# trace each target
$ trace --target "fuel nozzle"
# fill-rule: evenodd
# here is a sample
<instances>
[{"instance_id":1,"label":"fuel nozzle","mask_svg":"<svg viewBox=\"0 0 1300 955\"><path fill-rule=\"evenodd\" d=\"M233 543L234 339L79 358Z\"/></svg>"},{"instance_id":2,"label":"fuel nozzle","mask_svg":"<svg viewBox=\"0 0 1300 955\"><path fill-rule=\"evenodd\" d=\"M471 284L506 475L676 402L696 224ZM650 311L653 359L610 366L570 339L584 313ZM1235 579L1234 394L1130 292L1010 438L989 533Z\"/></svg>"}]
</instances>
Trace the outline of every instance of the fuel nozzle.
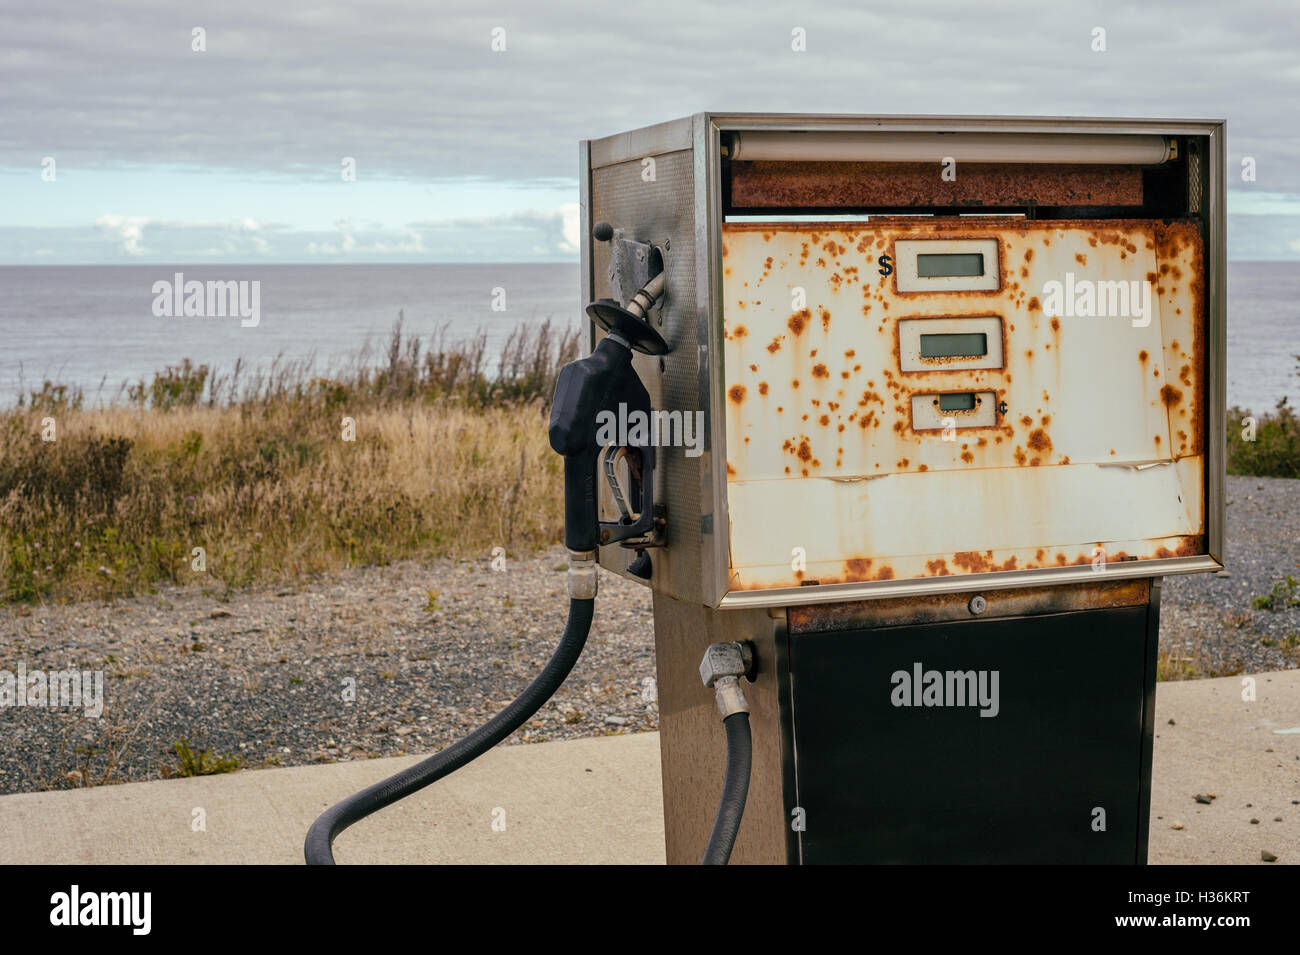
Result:
<instances>
[{"instance_id":1,"label":"fuel nozzle","mask_svg":"<svg viewBox=\"0 0 1300 955\"><path fill-rule=\"evenodd\" d=\"M600 544L641 541L656 531L653 498L655 448L649 444L627 448L635 453L639 511L633 512L623 507L623 495L615 488L623 515L619 521L600 523L597 506L597 468L605 448L598 439L602 413L613 414L618 420L635 412L649 417L652 413L649 395L632 366L632 351L661 356L670 350L664 340L644 319L647 311L664 292L664 277L661 271L635 293L626 308L614 299L600 299L586 309L593 321L608 333L586 357L567 364L559 373L549 420L549 437L552 448L565 457L565 544L572 553L594 551Z\"/></svg>"}]
</instances>

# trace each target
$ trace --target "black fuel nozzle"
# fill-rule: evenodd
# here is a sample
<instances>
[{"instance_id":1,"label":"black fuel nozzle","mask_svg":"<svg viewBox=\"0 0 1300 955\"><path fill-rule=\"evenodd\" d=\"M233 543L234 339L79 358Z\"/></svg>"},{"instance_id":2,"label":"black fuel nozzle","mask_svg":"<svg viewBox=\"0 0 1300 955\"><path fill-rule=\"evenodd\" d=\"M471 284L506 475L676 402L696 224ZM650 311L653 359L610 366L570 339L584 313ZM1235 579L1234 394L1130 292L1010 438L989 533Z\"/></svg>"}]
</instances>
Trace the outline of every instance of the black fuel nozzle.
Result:
<instances>
[{"instance_id":1,"label":"black fuel nozzle","mask_svg":"<svg viewBox=\"0 0 1300 955\"><path fill-rule=\"evenodd\" d=\"M664 280L661 272L640 290L626 309L612 299L601 299L587 307L590 317L608 333L588 356L565 365L558 377L548 426L551 447L565 457L565 544L570 551L591 551L603 544L640 537L654 530L653 481L656 449L648 444L624 446L636 459L628 461L630 470L634 470L640 506L635 518L624 508L623 520L601 524L598 517L597 474L601 456L618 448L618 436L640 414L648 424L652 411L649 395L632 366L632 350L648 354L666 354L669 349L661 336L643 319L646 311L662 293ZM606 467L615 466L611 458Z\"/></svg>"}]
</instances>

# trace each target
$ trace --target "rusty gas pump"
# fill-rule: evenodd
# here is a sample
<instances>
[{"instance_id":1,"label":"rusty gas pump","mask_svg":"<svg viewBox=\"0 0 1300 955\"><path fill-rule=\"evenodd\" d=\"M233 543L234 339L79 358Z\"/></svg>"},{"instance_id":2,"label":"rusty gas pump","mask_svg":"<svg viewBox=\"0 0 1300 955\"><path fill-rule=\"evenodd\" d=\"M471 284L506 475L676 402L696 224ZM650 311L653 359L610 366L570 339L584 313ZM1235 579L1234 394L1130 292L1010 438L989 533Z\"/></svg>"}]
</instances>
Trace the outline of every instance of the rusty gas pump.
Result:
<instances>
[{"instance_id":1,"label":"rusty gas pump","mask_svg":"<svg viewBox=\"0 0 1300 955\"><path fill-rule=\"evenodd\" d=\"M638 551L609 541L599 550L600 565L643 581L653 590L668 860L698 860L723 790L724 728L696 669L711 647L743 647L753 656L740 680L754 739L747 800L732 859L749 862L1145 862L1160 579L1222 567L1224 455L1224 124L1212 121L705 114L581 143L583 304L628 297L654 262L668 291L644 317L670 350L632 359L654 409L700 418L703 448L658 447L653 491L662 535ZM596 483L602 516L618 519L617 495Z\"/></svg>"}]
</instances>

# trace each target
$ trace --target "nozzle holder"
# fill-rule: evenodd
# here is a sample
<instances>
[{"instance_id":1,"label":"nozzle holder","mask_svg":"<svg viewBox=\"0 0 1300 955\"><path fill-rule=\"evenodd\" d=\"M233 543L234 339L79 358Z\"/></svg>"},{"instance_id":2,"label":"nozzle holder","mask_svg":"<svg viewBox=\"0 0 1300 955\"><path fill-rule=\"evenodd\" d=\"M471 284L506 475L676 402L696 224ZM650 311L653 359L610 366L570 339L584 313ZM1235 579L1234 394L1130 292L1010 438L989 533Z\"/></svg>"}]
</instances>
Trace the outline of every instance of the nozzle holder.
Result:
<instances>
[{"instance_id":1,"label":"nozzle holder","mask_svg":"<svg viewBox=\"0 0 1300 955\"><path fill-rule=\"evenodd\" d=\"M650 355L665 355L670 350L661 335L641 318L612 299L600 299L590 304L586 310L589 317L600 327L607 332L616 334L626 341L631 348L640 353Z\"/></svg>"}]
</instances>

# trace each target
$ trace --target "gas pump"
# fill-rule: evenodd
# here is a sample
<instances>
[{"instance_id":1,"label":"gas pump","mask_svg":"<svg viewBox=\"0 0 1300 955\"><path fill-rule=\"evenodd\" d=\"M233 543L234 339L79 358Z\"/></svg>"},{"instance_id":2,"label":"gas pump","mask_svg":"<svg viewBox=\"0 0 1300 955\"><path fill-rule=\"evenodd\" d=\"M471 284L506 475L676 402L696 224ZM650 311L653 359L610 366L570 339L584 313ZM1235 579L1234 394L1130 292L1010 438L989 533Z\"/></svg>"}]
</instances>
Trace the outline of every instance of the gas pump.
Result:
<instances>
[{"instance_id":1,"label":"gas pump","mask_svg":"<svg viewBox=\"0 0 1300 955\"><path fill-rule=\"evenodd\" d=\"M591 320L591 354L562 371L550 420L551 446L565 457L566 545L570 552L570 622L555 658L518 701L467 740L328 811L308 834L307 861L327 861L331 837L364 815L440 777L501 740L539 707L569 672L590 626L597 564L649 586L653 599L668 862L1039 862L1146 863L1161 579L1223 568L1225 316L1225 124L1211 120L890 117L705 113L580 144L583 303ZM641 433L621 446L599 428L600 417L618 412L699 416L703 442L698 454Z\"/></svg>"}]
</instances>

